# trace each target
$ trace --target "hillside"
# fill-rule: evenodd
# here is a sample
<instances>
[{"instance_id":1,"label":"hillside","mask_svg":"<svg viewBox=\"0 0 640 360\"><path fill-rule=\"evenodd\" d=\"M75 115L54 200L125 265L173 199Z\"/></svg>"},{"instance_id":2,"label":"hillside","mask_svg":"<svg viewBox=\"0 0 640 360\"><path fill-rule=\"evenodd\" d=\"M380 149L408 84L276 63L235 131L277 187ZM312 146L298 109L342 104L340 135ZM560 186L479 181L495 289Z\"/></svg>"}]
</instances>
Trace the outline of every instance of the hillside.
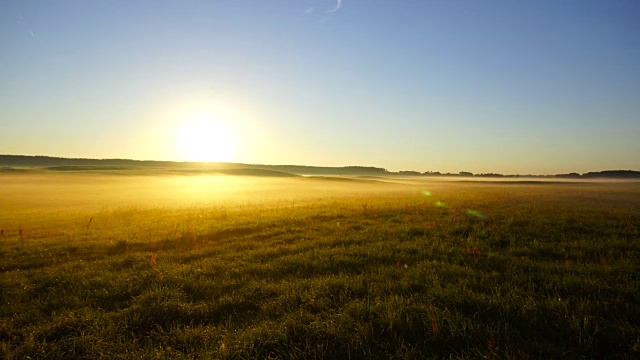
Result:
<instances>
[{"instance_id":1,"label":"hillside","mask_svg":"<svg viewBox=\"0 0 640 360\"><path fill-rule=\"evenodd\" d=\"M342 167L322 167L295 165L268 165L213 162L182 162L117 159L96 159L74 158L65 158L42 156L0 155L0 167L22 168L26 167L37 168L50 168L54 170L62 170L69 167L73 167L77 170L81 167L88 167L99 168L103 170L110 168L121 170L125 167L139 167L173 169L194 169L224 170L230 173L235 169L248 169L269 171L299 175L346 175L350 176L367 175L384 175L389 173L386 169L371 167L352 166Z\"/></svg>"},{"instance_id":2,"label":"hillside","mask_svg":"<svg viewBox=\"0 0 640 360\"><path fill-rule=\"evenodd\" d=\"M252 164L217 162L182 162L143 160L119 159L102 159L68 158L41 156L7 155L0 155L0 168L46 168L50 170L110 170L130 170L144 168L150 168L194 172L207 172L233 174L268 174L261 171L272 172L270 176L283 173L297 175L336 176L395 176L466 177L499 178L533 177L579 179L640 179L640 171L628 170L611 170L591 172L581 174L573 173L550 175L507 175L494 173L474 174L470 172L444 173L430 171L422 173L415 171L407 171L391 172L384 168L359 166L329 167L298 165L274 165Z\"/></svg>"}]
</instances>

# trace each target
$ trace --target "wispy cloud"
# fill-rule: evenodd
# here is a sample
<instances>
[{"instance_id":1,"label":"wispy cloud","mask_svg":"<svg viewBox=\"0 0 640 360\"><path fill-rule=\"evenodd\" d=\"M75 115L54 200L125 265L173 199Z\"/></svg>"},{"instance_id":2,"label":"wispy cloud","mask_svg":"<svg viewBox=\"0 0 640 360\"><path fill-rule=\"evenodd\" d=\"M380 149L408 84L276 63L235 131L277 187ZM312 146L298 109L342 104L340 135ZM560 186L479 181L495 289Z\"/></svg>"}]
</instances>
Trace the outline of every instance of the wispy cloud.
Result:
<instances>
[{"instance_id":1,"label":"wispy cloud","mask_svg":"<svg viewBox=\"0 0 640 360\"><path fill-rule=\"evenodd\" d=\"M20 22L24 22L24 18L21 12L19 10L17 13L18 17L20 20ZM34 31L31 29L29 29L29 33L31 37L35 37Z\"/></svg>"},{"instance_id":2,"label":"wispy cloud","mask_svg":"<svg viewBox=\"0 0 640 360\"><path fill-rule=\"evenodd\" d=\"M328 13L332 13L336 12L341 9L341 8L343 5L343 0L337 0L337 2L334 8L328 11Z\"/></svg>"},{"instance_id":3,"label":"wispy cloud","mask_svg":"<svg viewBox=\"0 0 640 360\"><path fill-rule=\"evenodd\" d=\"M315 8L314 7L310 7L308 8L304 11L304 15L308 15L314 12L315 10Z\"/></svg>"}]
</instances>

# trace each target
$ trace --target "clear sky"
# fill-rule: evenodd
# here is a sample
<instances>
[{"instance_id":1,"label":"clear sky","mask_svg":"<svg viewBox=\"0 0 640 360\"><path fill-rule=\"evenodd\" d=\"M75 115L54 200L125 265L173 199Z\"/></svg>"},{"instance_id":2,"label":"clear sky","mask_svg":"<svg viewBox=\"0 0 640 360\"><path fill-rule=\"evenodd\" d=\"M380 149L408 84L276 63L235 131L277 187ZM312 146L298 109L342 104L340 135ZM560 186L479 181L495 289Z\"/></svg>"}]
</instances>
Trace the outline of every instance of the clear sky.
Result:
<instances>
[{"instance_id":1,"label":"clear sky","mask_svg":"<svg viewBox=\"0 0 640 360\"><path fill-rule=\"evenodd\" d=\"M73 157L175 160L222 160L246 163L379 166L390 170L498 172L539 174L624 169L640 170L640 0L540 0L462 1L412 0L162 0L146 1L86 0L26 1L0 0L0 153Z\"/></svg>"}]
</instances>

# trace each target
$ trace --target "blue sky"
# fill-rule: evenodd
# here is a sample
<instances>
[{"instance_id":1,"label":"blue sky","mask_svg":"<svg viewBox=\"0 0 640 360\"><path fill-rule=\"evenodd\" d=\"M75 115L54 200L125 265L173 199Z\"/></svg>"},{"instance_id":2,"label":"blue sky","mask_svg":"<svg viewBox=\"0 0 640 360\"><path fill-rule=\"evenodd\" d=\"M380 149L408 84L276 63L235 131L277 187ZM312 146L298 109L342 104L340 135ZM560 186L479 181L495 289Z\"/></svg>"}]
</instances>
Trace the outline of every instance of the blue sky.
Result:
<instances>
[{"instance_id":1,"label":"blue sky","mask_svg":"<svg viewBox=\"0 0 640 360\"><path fill-rule=\"evenodd\" d=\"M176 133L196 114L204 114L228 128L236 139L233 155L225 160L249 163L380 166L392 170L551 173L640 168L640 1L467 1L295 0L251 1L240 0L110 1L4 1L0 3L0 153L79 157L190 160L176 145ZM214 133L210 141L224 141Z\"/></svg>"}]
</instances>

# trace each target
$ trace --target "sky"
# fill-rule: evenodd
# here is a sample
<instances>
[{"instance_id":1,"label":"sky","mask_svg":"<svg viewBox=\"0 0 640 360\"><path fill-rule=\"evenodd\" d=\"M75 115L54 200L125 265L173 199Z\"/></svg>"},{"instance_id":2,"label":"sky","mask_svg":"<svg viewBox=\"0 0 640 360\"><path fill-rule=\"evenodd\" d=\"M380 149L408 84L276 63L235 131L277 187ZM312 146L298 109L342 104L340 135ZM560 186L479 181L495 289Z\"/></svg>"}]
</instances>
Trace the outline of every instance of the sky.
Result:
<instances>
[{"instance_id":1,"label":"sky","mask_svg":"<svg viewBox=\"0 0 640 360\"><path fill-rule=\"evenodd\" d=\"M324 166L362 165L398 170L520 174L550 174L620 169L640 171L640 0L538 0L458 0L168 0L146 1L85 0L31 1L4 0L0 2L0 154L39 155L90 158L124 158L144 160L211 160L261 164L294 164Z\"/></svg>"}]
</instances>

